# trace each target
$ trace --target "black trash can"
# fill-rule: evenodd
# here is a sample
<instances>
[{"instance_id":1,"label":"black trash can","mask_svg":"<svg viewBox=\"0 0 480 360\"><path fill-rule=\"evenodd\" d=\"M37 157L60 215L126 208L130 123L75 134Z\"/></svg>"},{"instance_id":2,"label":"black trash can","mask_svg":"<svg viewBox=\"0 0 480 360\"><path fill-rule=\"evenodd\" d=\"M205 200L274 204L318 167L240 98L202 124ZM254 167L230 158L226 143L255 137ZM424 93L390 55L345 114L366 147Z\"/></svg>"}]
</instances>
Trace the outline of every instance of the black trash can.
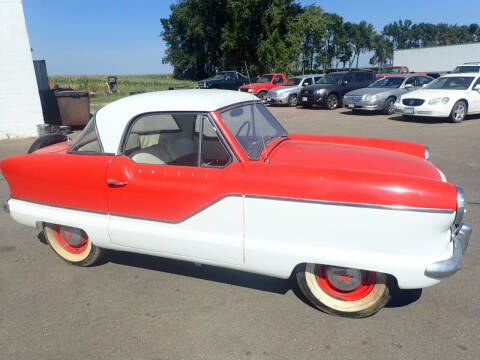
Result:
<instances>
[{"instance_id":1,"label":"black trash can","mask_svg":"<svg viewBox=\"0 0 480 360\"><path fill-rule=\"evenodd\" d=\"M61 125L75 126L86 125L90 119L89 95L88 91L62 90L64 91L55 91L55 96L57 100L60 115Z\"/></svg>"}]
</instances>

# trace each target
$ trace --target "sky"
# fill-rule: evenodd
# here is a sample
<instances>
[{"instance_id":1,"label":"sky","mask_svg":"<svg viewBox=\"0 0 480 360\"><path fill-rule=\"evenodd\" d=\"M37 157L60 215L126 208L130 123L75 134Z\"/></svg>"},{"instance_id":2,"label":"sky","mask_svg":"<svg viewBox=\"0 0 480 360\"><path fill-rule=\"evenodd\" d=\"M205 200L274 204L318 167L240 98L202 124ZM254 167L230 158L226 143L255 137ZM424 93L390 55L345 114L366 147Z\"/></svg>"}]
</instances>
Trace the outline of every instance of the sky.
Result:
<instances>
[{"instance_id":1,"label":"sky","mask_svg":"<svg viewBox=\"0 0 480 360\"><path fill-rule=\"evenodd\" d=\"M84 0L80 1L64 0L22 0L33 58L46 60L49 75L72 74L139 74L172 73L172 67L168 64L162 64L166 46L160 36L162 30L160 19L170 16L170 5L178 2L169 0L138 0L134 1L118 0ZM383 1L333 0L323 1L296 1L304 5L315 4L323 8L325 12L336 13L343 17L344 21L357 22L364 20L372 24L379 33L386 24L402 19L409 19L415 22L429 22L434 23L445 22L450 24L467 25L480 22L480 1L470 0L456 0L454 7L451 0L406 0L389 2ZM369 53L360 57L360 66L368 65Z\"/></svg>"}]
</instances>

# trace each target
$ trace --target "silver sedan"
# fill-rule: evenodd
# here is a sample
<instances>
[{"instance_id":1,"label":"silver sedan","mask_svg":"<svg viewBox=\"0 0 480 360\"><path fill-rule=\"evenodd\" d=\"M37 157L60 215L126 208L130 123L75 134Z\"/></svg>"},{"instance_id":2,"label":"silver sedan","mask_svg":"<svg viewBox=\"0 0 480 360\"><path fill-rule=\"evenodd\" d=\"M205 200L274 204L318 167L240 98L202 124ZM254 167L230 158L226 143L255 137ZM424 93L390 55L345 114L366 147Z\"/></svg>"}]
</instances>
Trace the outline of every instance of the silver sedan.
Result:
<instances>
[{"instance_id":1,"label":"silver sedan","mask_svg":"<svg viewBox=\"0 0 480 360\"><path fill-rule=\"evenodd\" d=\"M324 76L321 74L310 74L308 75L301 75L290 78L286 81L280 86L272 89L268 91L265 98L265 102L272 105L277 104L286 104L293 107L297 105L297 97L300 92L301 88L305 86L314 84L314 83L319 80Z\"/></svg>"},{"instance_id":2,"label":"silver sedan","mask_svg":"<svg viewBox=\"0 0 480 360\"><path fill-rule=\"evenodd\" d=\"M379 79L365 88L355 90L345 94L343 102L344 106L354 111L380 111L388 115L394 114L394 104L397 98L406 92L420 88L429 83L433 78L421 75L417 75L403 76L399 75L386 77Z\"/></svg>"}]
</instances>

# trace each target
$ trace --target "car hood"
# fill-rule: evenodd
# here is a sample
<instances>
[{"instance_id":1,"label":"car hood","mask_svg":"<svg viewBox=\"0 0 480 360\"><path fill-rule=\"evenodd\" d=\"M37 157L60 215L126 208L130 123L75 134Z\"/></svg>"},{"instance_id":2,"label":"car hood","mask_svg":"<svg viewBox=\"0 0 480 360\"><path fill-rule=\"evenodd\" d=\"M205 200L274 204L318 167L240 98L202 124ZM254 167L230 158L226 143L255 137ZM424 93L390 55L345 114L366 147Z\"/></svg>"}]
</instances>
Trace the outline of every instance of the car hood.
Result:
<instances>
[{"instance_id":1,"label":"car hood","mask_svg":"<svg viewBox=\"0 0 480 360\"><path fill-rule=\"evenodd\" d=\"M272 94L279 94L284 92L288 92L296 89L299 87L296 85L292 86L280 86L270 90L268 91Z\"/></svg>"},{"instance_id":2,"label":"car hood","mask_svg":"<svg viewBox=\"0 0 480 360\"><path fill-rule=\"evenodd\" d=\"M363 89L359 89L348 92L346 95L363 95L370 94L368 95L379 94L385 92L389 92L393 90L399 90L395 88L361 88Z\"/></svg>"},{"instance_id":3,"label":"car hood","mask_svg":"<svg viewBox=\"0 0 480 360\"><path fill-rule=\"evenodd\" d=\"M387 150L358 146L326 143L317 141L293 140L287 140L272 149L269 158L271 164L293 164L301 166L320 168L332 168L394 174L419 177L435 180L441 180L438 170L430 163L421 158L403 153Z\"/></svg>"},{"instance_id":4,"label":"car hood","mask_svg":"<svg viewBox=\"0 0 480 360\"><path fill-rule=\"evenodd\" d=\"M459 98L464 96L466 90L459 90L437 89L422 89L418 90L412 91L403 95L402 98L417 98L427 100L432 99L438 97L445 97L447 96L451 98Z\"/></svg>"},{"instance_id":5,"label":"car hood","mask_svg":"<svg viewBox=\"0 0 480 360\"><path fill-rule=\"evenodd\" d=\"M214 83L225 82L225 80L224 79L220 80L211 78L210 79L206 79L198 81L198 83L204 83L202 82L209 83Z\"/></svg>"}]
</instances>

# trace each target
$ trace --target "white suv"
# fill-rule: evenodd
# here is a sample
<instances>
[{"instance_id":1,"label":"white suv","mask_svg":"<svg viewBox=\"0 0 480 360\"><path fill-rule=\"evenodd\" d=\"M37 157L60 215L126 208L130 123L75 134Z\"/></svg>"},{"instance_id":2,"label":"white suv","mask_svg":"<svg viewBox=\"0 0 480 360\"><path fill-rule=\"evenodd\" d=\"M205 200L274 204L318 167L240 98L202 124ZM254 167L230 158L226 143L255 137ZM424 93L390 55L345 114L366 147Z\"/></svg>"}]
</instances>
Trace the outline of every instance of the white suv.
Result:
<instances>
[{"instance_id":1,"label":"white suv","mask_svg":"<svg viewBox=\"0 0 480 360\"><path fill-rule=\"evenodd\" d=\"M476 72L480 72L480 62L466 62L461 65L457 66L452 72L453 73L461 73Z\"/></svg>"}]
</instances>

